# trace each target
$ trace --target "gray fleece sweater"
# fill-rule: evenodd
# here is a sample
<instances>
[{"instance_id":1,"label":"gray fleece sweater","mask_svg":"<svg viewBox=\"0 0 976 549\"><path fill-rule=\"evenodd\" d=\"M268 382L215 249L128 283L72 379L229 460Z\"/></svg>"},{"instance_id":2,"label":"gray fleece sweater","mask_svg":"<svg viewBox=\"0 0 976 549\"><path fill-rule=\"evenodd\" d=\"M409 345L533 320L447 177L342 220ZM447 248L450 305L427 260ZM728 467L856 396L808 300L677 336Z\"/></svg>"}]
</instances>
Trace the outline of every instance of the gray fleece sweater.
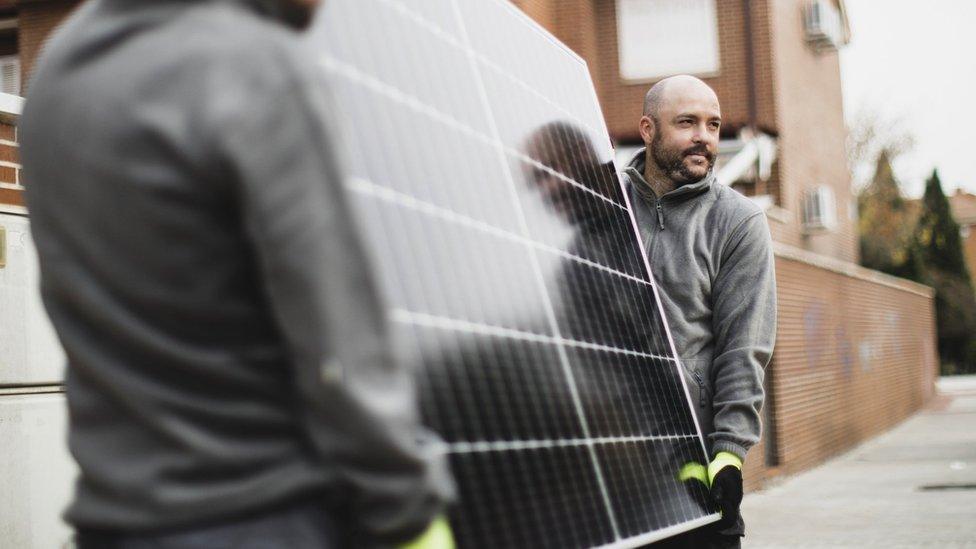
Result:
<instances>
[{"instance_id":1,"label":"gray fleece sweater","mask_svg":"<svg viewBox=\"0 0 976 549\"><path fill-rule=\"evenodd\" d=\"M69 359L66 388L70 417L69 446L81 469L74 501L66 513L69 521L81 527L136 531L189 527L261 512L300 498L317 497L333 503L356 520L343 525L391 542L410 538L424 527L453 491L444 460L433 452L433 437L419 426L411 376L392 360L386 337L385 313L352 221L330 130L334 112L324 83L268 0L93 0L82 5L51 39L36 68L20 126L24 175L40 261L43 298Z\"/></svg>"},{"instance_id":2,"label":"gray fleece sweater","mask_svg":"<svg viewBox=\"0 0 976 549\"><path fill-rule=\"evenodd\" d=\"M774 266L770 234L764 214L759 207L738 192L716 182L712 175L697 183L677 188L658 199L643 177L645 155L642 149L625 169L632 204L654 277L661 291L661 299L701 427L711 455L721 451L731 452L744 459L749 448L758 442L761 432L759 412L763 402L763 370L769 361L773 350L776 326L776 300Z\"/></svg>"}]
</instances>

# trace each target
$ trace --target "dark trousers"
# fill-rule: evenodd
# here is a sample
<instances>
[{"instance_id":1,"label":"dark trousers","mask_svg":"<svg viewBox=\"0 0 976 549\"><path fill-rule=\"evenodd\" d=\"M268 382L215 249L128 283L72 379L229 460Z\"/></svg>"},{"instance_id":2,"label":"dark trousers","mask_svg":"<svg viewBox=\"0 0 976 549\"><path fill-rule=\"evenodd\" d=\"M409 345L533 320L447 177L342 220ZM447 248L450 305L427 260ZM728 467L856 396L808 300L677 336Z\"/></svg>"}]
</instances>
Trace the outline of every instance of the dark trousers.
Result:
<instances>
[{"instance_id":1,"label":"dark trousers","mask_svg":"<svg viewBox=\"0 0 976 549\"><path fill-rule=\"evenodd\" d=\"M79 529L76 538L78 549L273 549L277 548L300 549L332 549L345 546L340 539L334 515L322 503L305 501L262 514L212 525L158 533L127 533L101 530Z\"/></svg>"}]
</instances>

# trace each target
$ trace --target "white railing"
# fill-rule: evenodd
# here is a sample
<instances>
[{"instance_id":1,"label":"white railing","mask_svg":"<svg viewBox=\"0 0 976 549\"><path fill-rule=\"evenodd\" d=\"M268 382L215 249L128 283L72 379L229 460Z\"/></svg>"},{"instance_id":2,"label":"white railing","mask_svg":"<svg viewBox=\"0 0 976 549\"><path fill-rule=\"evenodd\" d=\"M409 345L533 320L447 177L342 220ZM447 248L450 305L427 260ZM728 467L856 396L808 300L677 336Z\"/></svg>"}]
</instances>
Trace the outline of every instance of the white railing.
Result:
<instances>
[{"instance_id":1,"label":"white railing","mask_svg":"<svg viewBox=\"0 0 976 549\"><path fill-rule=\"evenodd\" d=\"M23 97L16 95L4 93L0 93L0 121L11 123L16 121L19 117L22 111L24 101Z\"/></svg>"}]
</instances>

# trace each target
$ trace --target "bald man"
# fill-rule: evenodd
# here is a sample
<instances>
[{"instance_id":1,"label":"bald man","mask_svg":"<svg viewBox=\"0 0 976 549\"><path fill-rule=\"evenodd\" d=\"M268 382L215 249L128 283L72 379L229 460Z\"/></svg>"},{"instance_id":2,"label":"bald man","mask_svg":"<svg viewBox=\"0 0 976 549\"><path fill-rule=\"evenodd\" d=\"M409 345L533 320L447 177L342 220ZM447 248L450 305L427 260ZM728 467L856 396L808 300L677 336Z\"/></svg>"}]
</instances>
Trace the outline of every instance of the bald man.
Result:
<instances>
[{"instance_id":1,"label":"bald man","mask_svg":"<svg viewBox=\"0 0 976 549\"><path fill-rule=\"evenodd\" d=\"M763 371L773 351L776 319L775 277L770 235L762 209L746 197L716 181L713 172L721 125L721 110L716 93L702 81L690 76L675 76L656 83L646 94L639 130L645 146L624 169L625 179L648 259L661 292L662 301L711 462L705 467L685 467L681 478L706 483L723 517L719 522L668 540L666 547L739 547L745 528L738 510L742 497L741 467L748 451L760 438L760 411L763 401Z\"/></svg>"}]
</instances>

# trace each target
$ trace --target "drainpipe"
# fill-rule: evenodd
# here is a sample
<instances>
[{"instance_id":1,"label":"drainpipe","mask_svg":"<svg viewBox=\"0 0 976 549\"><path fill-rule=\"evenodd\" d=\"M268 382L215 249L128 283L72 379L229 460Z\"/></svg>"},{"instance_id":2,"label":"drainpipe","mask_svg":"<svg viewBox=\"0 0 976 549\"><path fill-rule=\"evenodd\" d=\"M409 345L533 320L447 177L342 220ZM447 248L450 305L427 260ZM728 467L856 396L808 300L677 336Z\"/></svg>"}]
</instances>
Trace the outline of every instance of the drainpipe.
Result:
<instances>
[{"instance_id":1,"label":"drainpipe","mask_svg":"<svg viewBox=\"0 0 976 549\"><path fill-rule=\"evenodd\" d=\"M742 0L743 18L744 16L743 26L746 42L746 74L748 105L748 125L753 132L756 132L758 123L758 112L757 97L755 75L755 49L752 25L752 4L751 0Z\"/></svg>"},{"instance_id":2,"label":"drainpipe","mask_svg":"<svg viewBox=\"0 0 976 549\"><path fill-rule=\"evenodd\" d=\"M780 454L778 429L779 425L776 410L776 402L775 379L778 370L775 366L776 361L774 357L767 367L764 380L764 385L766 400L764 408L765 446L765 466L770 467L780 466ZM748 126L753 135L758 135L758 104L756 87L755 62L755 47L752 20L752 0L742 0L743 22L746 44L746 76L748 107ZM755 194L767 194L766 183L757 169L756 185ZM761 145L756 143L757 148Z\"/></svg>"}]
</instances>

